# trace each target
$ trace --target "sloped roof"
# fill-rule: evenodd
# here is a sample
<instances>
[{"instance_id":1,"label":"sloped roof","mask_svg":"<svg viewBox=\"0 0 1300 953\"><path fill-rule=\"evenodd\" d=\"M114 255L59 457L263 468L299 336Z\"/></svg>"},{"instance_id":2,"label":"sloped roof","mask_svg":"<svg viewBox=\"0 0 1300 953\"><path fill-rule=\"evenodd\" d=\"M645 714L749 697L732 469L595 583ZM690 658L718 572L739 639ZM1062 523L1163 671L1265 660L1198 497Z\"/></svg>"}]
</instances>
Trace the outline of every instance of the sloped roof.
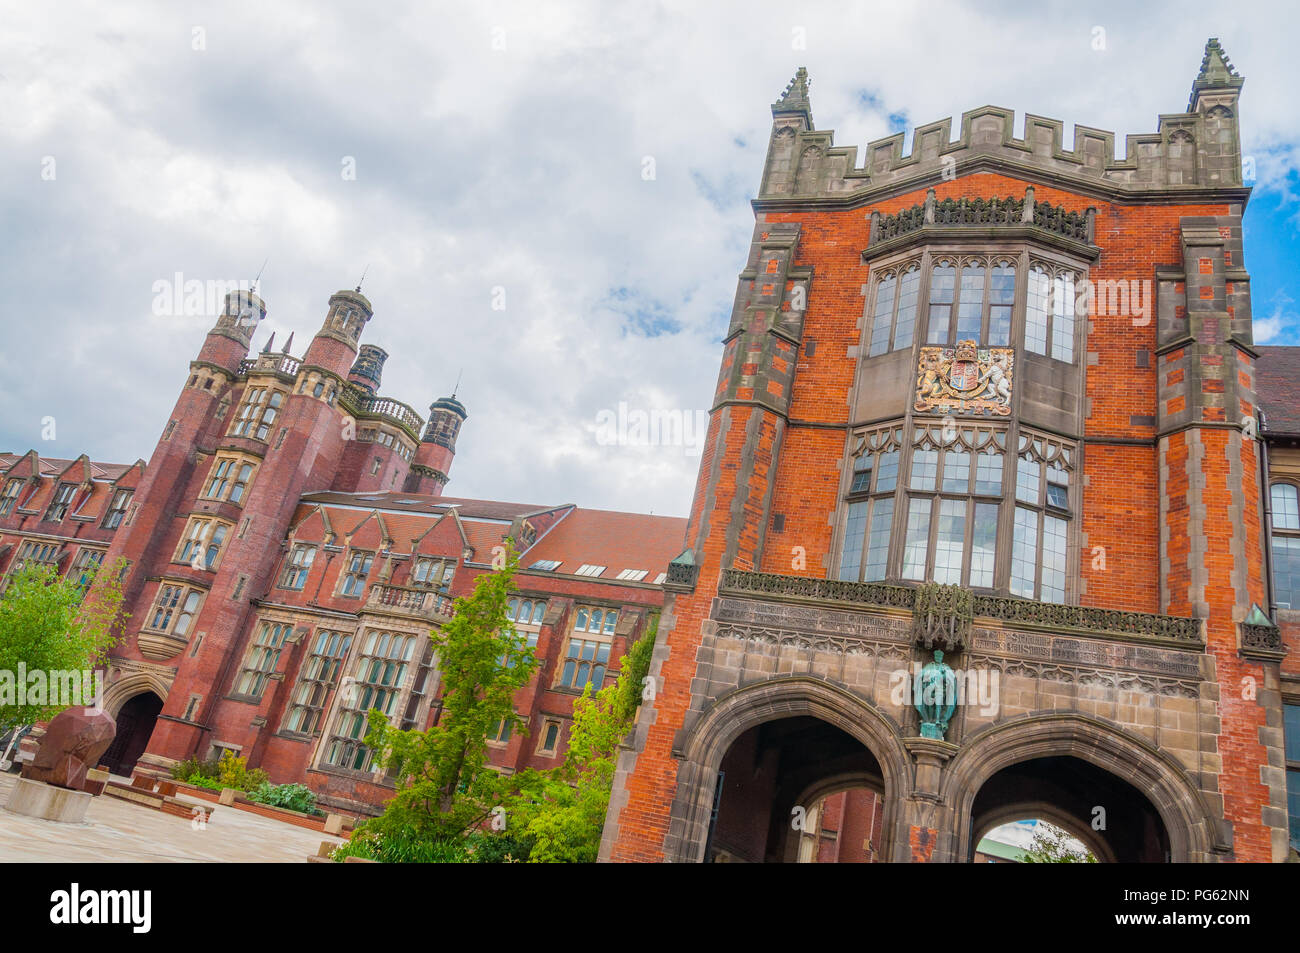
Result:
<instances>
[{"instance_id":1,"label":"sloped roof","mask_svg":"<svg viewBox=\"0 0 1300 953\"><path fill-rule=\"evenodd\" d=\"M132 468L135 464L123 464L88 461L88 466L92 479L115 481ZM64 458L39 457L39 472L42 477L56 477L68 470L71 465L78 461ZM26 453L0 452L0 472L7 470L24 457Z\"/></svg>"},{"instance_id":2,"label":"sloped roof","mask_svg":"<svg viewBox=\"0 0 1300 953\"><path fill-rule=\"evenodd\" d=\"M1256 366L1256 392L1263 414L1261 430L1266 434L1281 435L1300 435L1300 346L1262 346L1257 348L1259 356Z\"/></svg>"},{"instance_id":3,"label":"sloped roof","mask_svg":"<svg viewBox=\"0 0 1300 953\"><path fill-rule=\"evenodd\" d=\"M366 509L376 509L422 513L441 513L455 507L463 518L493 519L510 521L523 516L555 510L561 507L544 505L467 499L396 492L356 492L323 491L304 494L301 502L353 506Z\"/></svg>"},{"instance_id":4,"label":"sloped roof","mask_svg":"<svg viewBox=\"0 0 1300 953\"><path fill-rule=\"evenodd\" d=\"M555 572L573 574L583 563L607 567L598 578L615 581L619 572L626 569L648 570L644 582L651 583L684 548L687 519L681 518L577 508L563 519L526 551L520 562L524 569L541 560L558 560L561 564Z\"/></svg>"}]
</instances>

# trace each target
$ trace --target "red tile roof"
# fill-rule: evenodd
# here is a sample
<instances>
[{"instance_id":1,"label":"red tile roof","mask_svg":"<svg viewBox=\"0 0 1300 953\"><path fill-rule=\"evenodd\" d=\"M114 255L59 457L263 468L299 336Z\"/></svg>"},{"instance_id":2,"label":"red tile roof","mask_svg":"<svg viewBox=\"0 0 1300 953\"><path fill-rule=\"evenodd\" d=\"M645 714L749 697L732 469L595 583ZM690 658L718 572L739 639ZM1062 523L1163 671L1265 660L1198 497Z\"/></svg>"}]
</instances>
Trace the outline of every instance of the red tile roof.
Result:
<instances>
[{"instance_id":1,"label":"red tile roof","mask_svg":"<svg viewBox=\"0 0 1300 953\"><path fill-rule=\"evenodd\" d=\"M92 479L114 481L118 479L136 464L90 462L89 466ZM55 477L67 470L75 461L71 459L59 458L39 457L39 469L41 477ZM0 473L4 472L26 456L26 453L0 452Z\"/></svg>"},{"instance_id":2,"label":"red tile roof","mask_svg":"<svg viewBox=\"0 0 1300 953\"><path fill-rule=\"evenodd\" d=\"M323 491L306 494L302 497L302 502L353 506L369 509L391 510L424 513L440 513L452 508L458 509L462 517L509 520L541 512L548 512L561 507L456 498L396 492L357 492Z\"/></svg>"},{"instance_id":3,"label":"red tile roof","mask_svg":"<svg viewBox=\"0 0 1300 953\"><path fill-rule=\"evenodd\" d=\"M654 583L659 575L667 570L668 563L685 549L686 518L678 518L578 508L568 515L524 553L520 561L521 567L526 568L540 560L558 560L562 563L554 572L573 574L584 564L606 566L598 579L613 580L625 569L648 570L643 582Z\"/></svg>"}]
</instances>

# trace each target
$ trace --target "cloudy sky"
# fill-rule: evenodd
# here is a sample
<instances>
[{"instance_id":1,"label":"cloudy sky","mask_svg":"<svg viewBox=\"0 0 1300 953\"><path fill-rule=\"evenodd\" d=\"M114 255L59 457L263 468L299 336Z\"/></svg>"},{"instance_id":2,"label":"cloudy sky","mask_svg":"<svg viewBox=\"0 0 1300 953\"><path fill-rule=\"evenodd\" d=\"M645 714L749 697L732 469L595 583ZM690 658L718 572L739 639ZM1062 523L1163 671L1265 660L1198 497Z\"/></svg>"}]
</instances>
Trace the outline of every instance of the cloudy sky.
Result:
<instances>
[{"instance_id":1,"label":"cloudy sky","mask_svg":"<svg viewBox=\"0 0 1300 953\"><path fill-rule=\"evenodd\" d=\"M1074 123L1130 134L1154 131L1158 113L1182 112L1208 36L1217 35L1246 81L1241 107L1245 153L1256 157L1257 185L1246 219L1258 342L1297 343L1298 289L1288 266L1300 252L1300 116L1293 99L1300 82L1300 14L1293 5L897 3L518 2L4 3L0 53L0 198L6 239L0 267L8 301L0 347L0 449L123 462L149 456L213 315L155 314L155 282L248 280L269 259L260 288L270 312L254 343L295 330L298 355L321 324L330 293L364 280L376 313L363 338L390 351L382 390L421 411L455 385L468 410L449 494L685 515L694 484L699 448L601 445L595 428L602 410L707 410L736 279L744 260L774 100L800 64L810 68L814 119L842 144L858 144L989 103L1037 115Z\"/></svg>"}]
</instances>

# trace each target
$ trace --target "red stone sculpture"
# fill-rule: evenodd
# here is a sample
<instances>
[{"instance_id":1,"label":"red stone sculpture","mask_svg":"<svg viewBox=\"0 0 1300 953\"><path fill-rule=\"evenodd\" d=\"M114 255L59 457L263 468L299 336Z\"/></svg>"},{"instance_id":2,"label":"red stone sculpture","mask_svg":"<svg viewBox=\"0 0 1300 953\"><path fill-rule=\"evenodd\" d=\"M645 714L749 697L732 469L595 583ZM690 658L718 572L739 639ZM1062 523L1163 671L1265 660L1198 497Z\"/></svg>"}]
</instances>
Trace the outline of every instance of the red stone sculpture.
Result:
<instances>
[{"instance_id":1,"label":"red stone sculpture","mask_svg":"<svg viewBox=\"0 0 1300 953\"><path fill-rule=\"evenodd\" d=\"M34 759L22 767L21 777L75 790L82 790L86 780L87 770L94 767L115 737L116 727L114 719L103 711L93 712L80 706L66 709L49 722Z\"/></svg>"}]
</instances>

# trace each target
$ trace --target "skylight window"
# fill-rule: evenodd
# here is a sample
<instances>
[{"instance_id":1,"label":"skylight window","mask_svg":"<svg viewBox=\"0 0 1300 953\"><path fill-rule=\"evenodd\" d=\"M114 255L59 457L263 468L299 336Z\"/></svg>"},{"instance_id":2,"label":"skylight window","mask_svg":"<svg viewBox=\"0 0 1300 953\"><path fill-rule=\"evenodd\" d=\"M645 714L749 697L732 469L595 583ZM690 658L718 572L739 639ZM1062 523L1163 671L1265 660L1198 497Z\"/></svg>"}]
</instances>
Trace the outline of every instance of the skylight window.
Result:
<instances>
[{"instance_id":1,"label":"skylight window","mask_svg":"<svg viewBox=\"0 0 1300 953\"><path fill-rule=\"evenodd\" d=\"M607 567L602 565L584 564L577 569L575 574L579 575L597 577L601 575Z\"/></svg>"},{"instance_id":2,"label":"skylight window","mask_svg":"<svg viewBox=\"0 0 1300 953\"><path fill-rule=\"evenodd\" d=\"M618 573L617 578L621 580L636 581L640 581L644 579L648 573L648 570L625 569Z\"/></svg>"},{"instance_id":3,"label":"skylight window","mask_svg":"<svg viewBox=\"0 0 1300 953\"><path fill-rule=\"evenodd\" d=\"M539 560L527 567L530 569L544 571L553 571L561 565L561 561L555 560Z\"/></svg>"},{"instance_id":4,"label":"skylight window","mask_svg":"<svg viewBox=\"0 0 1300 953\"><path fill-rule=\"evenodd\" d=\"M655 585L660 585L664 583L666 579L667 573L662 571L656 578L654 582Z\"/></svg>"}]
</instances>

